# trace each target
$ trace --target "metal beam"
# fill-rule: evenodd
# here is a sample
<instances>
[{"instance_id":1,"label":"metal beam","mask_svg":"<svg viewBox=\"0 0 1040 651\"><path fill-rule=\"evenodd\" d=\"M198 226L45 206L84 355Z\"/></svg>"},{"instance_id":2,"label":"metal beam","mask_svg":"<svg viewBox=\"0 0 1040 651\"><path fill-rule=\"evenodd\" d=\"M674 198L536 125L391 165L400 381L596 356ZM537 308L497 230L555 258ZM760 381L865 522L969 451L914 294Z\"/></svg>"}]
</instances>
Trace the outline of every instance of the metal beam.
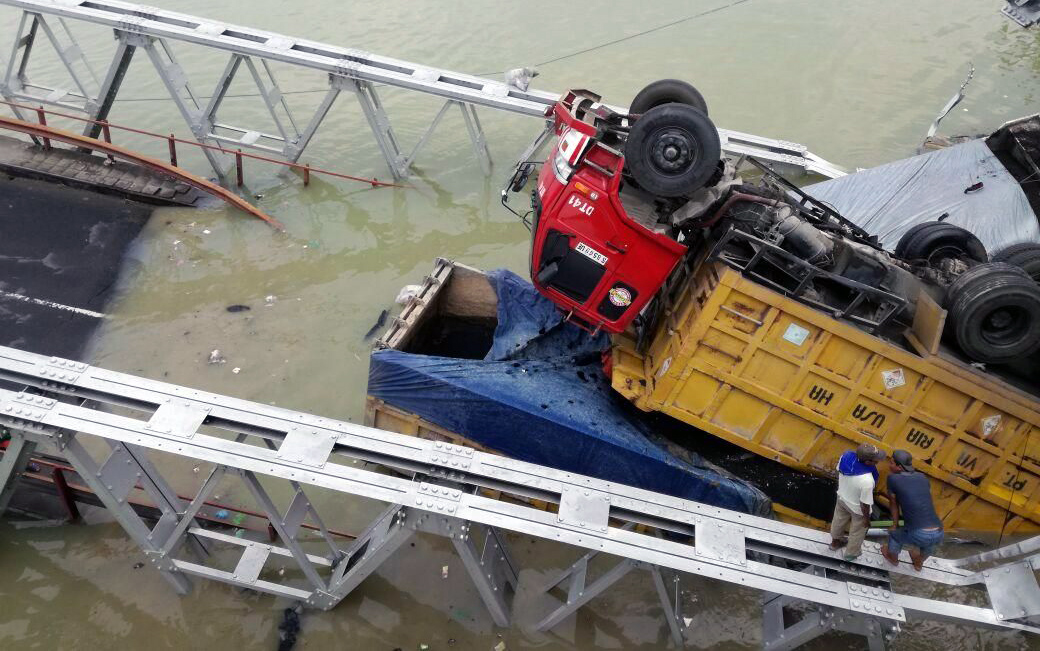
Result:
<instances>
[{"instance_id":1,"label":"metal beam","mask_svg":"<svg viewBox=\"0 0 1040 651\"><path fill-rule=\"evenodd\" d=\"M299 599L316 606L330 608L379 566L415 530L467 543L471 530L484 529L484 550L454 543L496 623L506 620L510 602L499 597L516 579L499 531L509 531L583 548L588 555L559 579L570 578L570 606L542 620L543 627L554 624L633 568L667 568L784 596L785 603L803 602L822 612L845 616L850 628L873 639L911 616L1038 633L1040 629L1030 618L1040 612L1040 590L1028 560L1037 546L1032 541L974 560L972 568L941 558L929 558L920 574L904 563L894 568L883 563L876 543L866 543L861 560L845 564L828 548L829 536L822 532L476 451L467 447L419 439L96 368L81 363L0 347L0 378L48 393L0 391L0 422L32 440L64 447L76 468L168 579L187 573ZM193 518L198 497L186 504L168 495L158 469L146 459L151 450L209 463L242 477L272 521L284 546L250 546L230 571L174 556L170 538L187 534L210 539L182 521ZM388 509L350 550L340 550L331 543L329 556L314 556L298 541L299 525L312 511L302 488L316 487L389 503ZM894 591L888 584L890 574L909 574L927 583L978 587L981 606L957 602L963 595L928 597ZM164 513L155 527L145 527L126 504L126 491L139 480ZM294 559L304 575L304 584L263 576L264 563L271 553ZM258 483L260 476L298 488L286 512L277 511ZM598 553L616 557L620 563L596 581L585 583L586 562ZM85 434L107 441L114 453L99 466L77 441ZM481 492L485 487L515 498L534 498L557 505L557 512L544 511L526 503L490 498ZM777 562L786 558L806 563L812 572L796 572ZM367 466L341 462L343 458L367 461L398 472L389 474ZM135 417L113 413L106 405L134 406ZM669 617L678 618L677 604L661 600ZM71 396L81 405L54 400L46 395ZM217 429L235 433L233 439L216 434ZM655 533L640 531L637 523L655 528ZM655 578L659 596L667 592Z\"/></svg>"},{"instance_id":2,"label":"metal beam","mask_svg":"<svg viewBox=\"0 0 1040 651\"><path fill-rule=\"evenodd\" d=\"M345 48L145 6L109 0L0 0L0 4L24 10L25 16L40 17L47 15L113 28L120 39L132 34L162 43L162 47L172 57L171 43L193 44L261 62L269 74L269 62L282 63L352 80L366 90L358 95L383 155L396 179L408 172L399 148L377 99L370 89L383 85L432 95L462 104L465 122L484 173L490 173L490 160L475 110L477 106L543 118L559 97L556 93L534 90L522 91L503 82L394 59L351 48ZM805 145L719 128L723 150L733 156L749 155L777 164L834 178L846 172L810 152ZM297 160L332 104L328 96L298 140L283 133L272 140L283 142L279 152L290 160ZM104 87L99 100L83 90L46 89L40 85L33 101L55 102L68 95L80 103L83 110L111 100L111 93ZM31 39L20 57L17 44L6 75L5 95L29 83L23 71L31 49ZM48 31L63 62L79 89L86 89L75 69L77 50L62 47ZM284 104L272 76L270 84L258 81L264 102L270 111ZM183 117L200 138L211 138L213 133L198 116L198 106ZM182 69L156 64L165 84L172 73L184 74ZM225 125L242 134L240 140L249 140L258 130ZM184 99L170 88L171 97L184 112ZM22 60L21 76L12 74L16 59ZM75 109L75 104L65 102L63 106Z\"/></svg>"}]
</instances>

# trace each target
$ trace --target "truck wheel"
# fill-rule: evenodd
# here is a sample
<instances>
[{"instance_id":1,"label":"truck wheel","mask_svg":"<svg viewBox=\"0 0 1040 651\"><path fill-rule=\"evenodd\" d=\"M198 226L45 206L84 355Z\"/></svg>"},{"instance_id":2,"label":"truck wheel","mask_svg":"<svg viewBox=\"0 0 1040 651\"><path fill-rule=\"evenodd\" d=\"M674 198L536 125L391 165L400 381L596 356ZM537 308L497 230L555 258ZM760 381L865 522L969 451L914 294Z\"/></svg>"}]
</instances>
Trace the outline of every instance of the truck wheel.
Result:
<instances>
[{"instance_id":1,"label":"truck wheel","mask_svg":"<svg viewBox=\"0 0 1040 651\"><path fill-rule=\"evenodd\" d=\"M924 260L932 264L936 263L945 258L965 258L979 262L987 262L988 256L984 246L978 238L970 232L956 225L935 221L916 225L905 233L900 239L895 250L895 256L907 260Z\"/></svg>"},{"instance_id":2,"label":"truck wheel","mask_svg":"<svg viewBox=\"0 0 1040 651\"><path fill-rule=\"evenodd\" d=\"M994 262L1004 262L1022 269L1036 282L1040 283L1040 244L1034 243L1021 243L1006 247L991 257Z\"/></svg>"},{"instance_id":3,"label":"truck wheel","mask_svg":"<svg viewBox=\"0 0 1040 651\"><path fill-rule=\"evenodd\" d=\"M981 264L961 274L947 289L948 330L966 355L979 362L1002 363L1025 357L1040 350L1040 288L1023 270L1005 263L998 262Z\"/></svg>"},{"instance_id":4,"label":"truck wheel","mask_svg":"<svg viewBox=\"0 0 1040 651\"><path fill-rule=\"evenodd\" d=\"M704 113L687 105L671 103L651 108L633 125L625 145L626 164L631 175L642 189L661 197L679 197L701 188L714 172L721 157L721 144L717 129Z\"/></svg>"},{"instance_id":5,"label":"truck wheel","mask_svg":"<svg viewBox=\"0 0 1040 651\"><path fill-rule=\"evenodd\" d=\"M649 84L636 95L631 104L629 110L630 114L642 114L652 108L669 103L677 103L689 105L708 115L708 108L706 102L700 92L692 85L684 81L675 79L663 79Z\"/></svg>"}]
</instances>

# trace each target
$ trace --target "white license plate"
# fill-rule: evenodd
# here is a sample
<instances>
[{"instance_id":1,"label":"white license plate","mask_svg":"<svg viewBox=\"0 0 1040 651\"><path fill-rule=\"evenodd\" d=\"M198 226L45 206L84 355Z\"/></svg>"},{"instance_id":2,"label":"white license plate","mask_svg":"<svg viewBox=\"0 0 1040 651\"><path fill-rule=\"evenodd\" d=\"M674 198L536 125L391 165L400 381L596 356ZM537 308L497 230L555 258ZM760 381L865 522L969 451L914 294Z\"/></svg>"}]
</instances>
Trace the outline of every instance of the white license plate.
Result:
<instances>
[{"instance_id":1,"label":"white license plate","mask_svg":"<svg viewBox=\"0 0 1040 651\"><path fill-rule=\"evenodd\" d=\"M608 257L602 254L580 241L575 248L576 251L580 253L601 265L607 265Z\"/></svg>"}]
</instances>

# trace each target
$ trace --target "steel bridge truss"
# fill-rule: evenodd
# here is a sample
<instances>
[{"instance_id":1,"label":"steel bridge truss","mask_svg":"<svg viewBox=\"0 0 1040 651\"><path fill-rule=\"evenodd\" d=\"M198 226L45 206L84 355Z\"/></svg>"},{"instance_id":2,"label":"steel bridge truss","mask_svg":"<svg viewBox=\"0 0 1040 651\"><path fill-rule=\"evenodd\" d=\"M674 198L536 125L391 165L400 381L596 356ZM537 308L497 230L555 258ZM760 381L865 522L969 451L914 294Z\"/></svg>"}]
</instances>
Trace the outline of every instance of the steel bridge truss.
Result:
<instances>
[{"instance_id":1,"label":"steel bridge truss","mask_svg":"<svg viewBox=\"0 0 1040 651\"><path fill-rule=\"evenodd\" d=\"M886 565L876 544L867 543L860 561L847 564L829 550L826 533L476 451L464 446L406 436L104 370L72 361L0 347L0 381L0 421L13 432L12 442L0 462L0 506L7 505L21 470L37 444L53 446L62 453L167 581L180 593L188 592L193 576L293 599L317 608L333 608L418 531L450 539L495 624L508 626L518 573L503 535L506 531L578 547L585 554L541 588L543 592L565 585L565 600L533 626L544 631L557 625L633 569L647 570L661 601L673 640L685 636L677 583L670 589L662 573L698 575L764 592L764 647L789 650L832 629L864 634L873 649L881 648L910 615L993 628L1039 633L1040 591L1033 569L1040 564L1040 537L956 561L932 557L917 574L906 559L897 568ZM228 476L240 480L276 529L276 543L225 534L195 517L214 489ZM309 496L318 488L390 504L352 544L341 548ZM206 463L212 470L191 499L180 499L150 457L160 452ZM969 588L978 606L897 592L890 581L894 574L912 575L930 583ZM141 518L127 499L135 488L143 489L161 515L154 521ZM617 564L592 579L591 562L600 554ZM279 508L267 488L276 484L292 497ZM234 563L221 564L228 550L238 550ZM554 511L536 508L531 499L555 505ZM275 564L291 564L292 571L274 571Z\"/></svg>"},{"instance_id":2,"label":"steel bridge truss","mask_svg":"<svg viewBox=\"0 0 1040 651\"><path fill-rule=\"evenodd\" d=\"M443 118L451 109L459 108L477 161L486 175L491 173L491 157L476 106L544 118L558 95L534 90L523 91L503 83L456 72L441 70L363 52L212 21L155 8L108 0L0 0L0 4L23 10L8 66L0 85L0 93L8 102L29 102L54 105L84 113L90 120L107 120L135 51L144 49L164 87L196 139L205 144L255 149L297 162L343 90L354 93L393 178L403 179ZM844 175L843 171L808 151L804 145L720 129L724 151L736 156L750 155L778 164L831 177ZM377 86L397 87L442 98L445 102L410 152L403 149L379 97ZM270 66L276 62L327 73L329 88L318 106L305 122L295 118ZM276 133L235 125L217 118L230 86L244 65L274 125ZM228 62L207 102L196 92L174 54L173 43L198 45L229 54ZM113 28L118 45L103 78L96 75L68 28L66 19ZM41 34L54 50L71 83L62 88L33 83L27 76L28 62ZM231 164L229 156L206 150L208 161L222 179ZM101 125L89 125L84 134L96 138Z\"/></svg>"}]
</instances>

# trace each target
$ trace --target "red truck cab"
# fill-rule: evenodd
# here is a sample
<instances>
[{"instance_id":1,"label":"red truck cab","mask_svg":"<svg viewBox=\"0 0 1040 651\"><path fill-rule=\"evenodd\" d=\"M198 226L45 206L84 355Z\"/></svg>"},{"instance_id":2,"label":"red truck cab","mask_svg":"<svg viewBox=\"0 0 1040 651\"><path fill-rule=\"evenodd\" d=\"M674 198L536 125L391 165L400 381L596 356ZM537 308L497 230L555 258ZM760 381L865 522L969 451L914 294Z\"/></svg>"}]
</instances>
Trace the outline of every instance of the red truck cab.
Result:
<instances>
[{"instance_id":1,"label":"red truck cab","mask_svg":"<svg viewBox=\"0 0 1040 651\"><path fill-rule=\"evenodd\" d=\"M623 153L606 142L612 140L604 121L610 118L623 123L625 118L597 104L599 97L584 91L569 91L552 109L556 141L540 172L533 202L534 214L530 277L538 290L566 312L569 320L590 331L622 332L643 309L688 249L663 232L657 232L629 216L620 198L625 160Z\"/></svg>"}]
</instances>

